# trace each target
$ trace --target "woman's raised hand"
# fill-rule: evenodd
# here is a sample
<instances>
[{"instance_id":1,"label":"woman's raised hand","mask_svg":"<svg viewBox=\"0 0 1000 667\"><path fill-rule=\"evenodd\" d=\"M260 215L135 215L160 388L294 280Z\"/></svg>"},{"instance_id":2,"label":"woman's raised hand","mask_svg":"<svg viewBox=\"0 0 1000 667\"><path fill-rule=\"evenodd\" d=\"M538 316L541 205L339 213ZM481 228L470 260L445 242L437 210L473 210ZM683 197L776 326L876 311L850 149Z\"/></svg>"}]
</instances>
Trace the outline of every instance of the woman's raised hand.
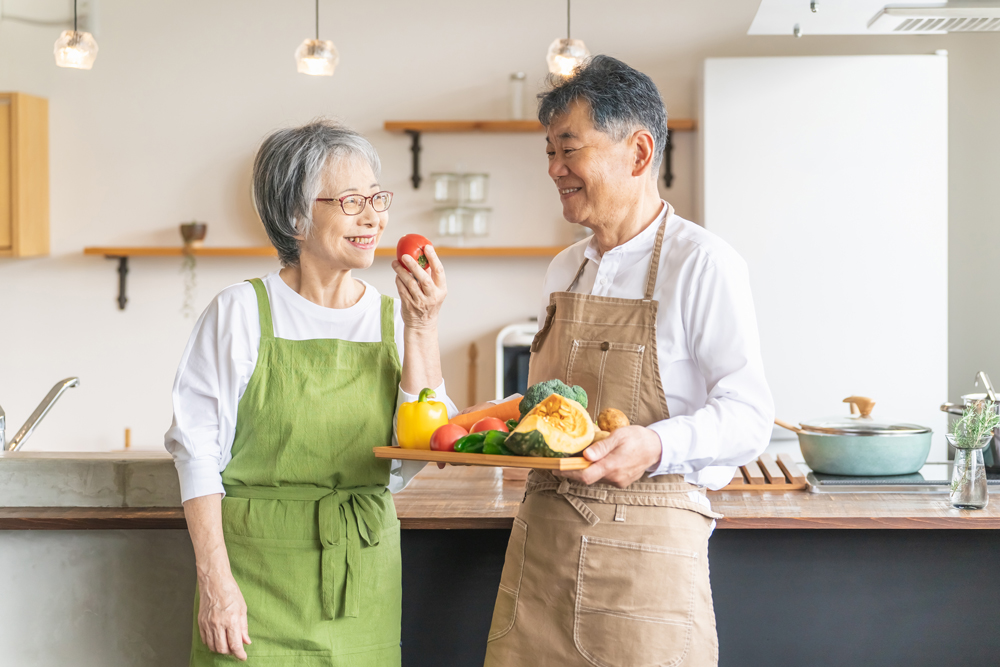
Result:
<instances>
[{"instance_id":1,"label":"woman's raised hand","mask_svg":"<svg viewBox=\"0 0 1000 667\"><path fill-rule=\"evenodd\" d=\"M247 607L238 585L231 573L220 573L209 576L199 583L200 598L198 618L198 626L202 641L211 651L221 654L231 654L238 659L244 661L248 658L243 644L251 644L248 632Z\"/></svg>"},{"instance_id":2,"label":"woman's raised hand","mask_svg":"<svg viewBox=\"0 0 1000 667\"><path fill-rule=\"evenodd\" d=\"M406 254L402 258L402 264L398 261L393 261L392 266L397 275L396 282L402 304L402 316L405 326L412 329L423 329L436 327L438 315L447 293L446 277L443 266L432 245L427 245L423 249L428 262L428 268L424 270L414 258Z\"/></svg>"}]
</instances>

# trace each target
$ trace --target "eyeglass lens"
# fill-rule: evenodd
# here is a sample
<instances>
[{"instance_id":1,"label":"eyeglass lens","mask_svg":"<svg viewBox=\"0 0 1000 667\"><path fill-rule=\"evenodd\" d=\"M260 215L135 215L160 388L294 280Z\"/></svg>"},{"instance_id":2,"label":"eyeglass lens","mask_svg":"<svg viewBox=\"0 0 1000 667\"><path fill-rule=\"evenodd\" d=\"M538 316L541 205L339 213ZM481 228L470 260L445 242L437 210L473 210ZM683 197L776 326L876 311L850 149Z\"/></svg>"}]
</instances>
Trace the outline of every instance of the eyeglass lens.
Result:
<instances>
[{"instance_id":1,"label":"eyeglass lens","mask_svg":"<svg viewBox=\"0 0 1000 667\"><path fill-rule=\"evenodd\" d=\"M342 206L345 213L349 215L356 215L362 212L368 198L360 195L352 195L342 199ZM383 212L388 209L392 199L392 193L388 192L380 192L371 196L373 210L377 212Z\"/></svg>"}]
</instances>

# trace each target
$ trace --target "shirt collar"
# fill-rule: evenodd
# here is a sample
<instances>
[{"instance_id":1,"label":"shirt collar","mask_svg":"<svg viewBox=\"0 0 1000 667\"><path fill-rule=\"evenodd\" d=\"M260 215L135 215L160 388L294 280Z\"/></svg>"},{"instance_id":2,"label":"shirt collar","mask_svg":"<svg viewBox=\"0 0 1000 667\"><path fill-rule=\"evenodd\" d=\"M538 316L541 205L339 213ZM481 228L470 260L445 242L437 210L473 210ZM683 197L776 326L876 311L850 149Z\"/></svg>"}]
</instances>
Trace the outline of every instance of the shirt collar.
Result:
<instances>
[{"instance_id":1,"label":"shirt collar","mask_svg":"<svg viewBox=\"0 0 1000 667\"><path fill-rule=\"evenodd\" d=\"M633 238L621 245L611 249L604 254L606 256L610 255L627 254L634 252L643 252L653 244L657 230L664 219L668 210L667 203L661 199L661 208L655 219L643 230ZM596 237L592 237L585 250L585 258L599 264L602 258L597 245Z\"/></svg>"}]
</instances>

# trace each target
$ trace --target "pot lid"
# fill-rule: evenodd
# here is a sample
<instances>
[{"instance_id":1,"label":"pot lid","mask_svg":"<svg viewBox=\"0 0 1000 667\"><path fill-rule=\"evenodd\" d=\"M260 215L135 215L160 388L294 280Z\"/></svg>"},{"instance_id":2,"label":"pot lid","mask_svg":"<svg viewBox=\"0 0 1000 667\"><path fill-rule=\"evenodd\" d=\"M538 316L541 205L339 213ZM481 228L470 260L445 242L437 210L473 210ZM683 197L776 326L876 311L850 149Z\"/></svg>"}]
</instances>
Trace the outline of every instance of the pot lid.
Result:
<instances>
[{"instance_id":1,"label":"pot lid","mask_svg":"<svg viewBox=\"0 0 1000 667\"><path fill-rule=\"evenodd\" d=\"M864 397L853 396L843 400L852 405L852 412L859 412L848 416L837 416L811 420L801 424L802 429L810 432L854 436L877 436L910 435L932 432L930 428L910 423L894 423L875 419L870 416L875 401Z\"/></svg>"}]
</instances>

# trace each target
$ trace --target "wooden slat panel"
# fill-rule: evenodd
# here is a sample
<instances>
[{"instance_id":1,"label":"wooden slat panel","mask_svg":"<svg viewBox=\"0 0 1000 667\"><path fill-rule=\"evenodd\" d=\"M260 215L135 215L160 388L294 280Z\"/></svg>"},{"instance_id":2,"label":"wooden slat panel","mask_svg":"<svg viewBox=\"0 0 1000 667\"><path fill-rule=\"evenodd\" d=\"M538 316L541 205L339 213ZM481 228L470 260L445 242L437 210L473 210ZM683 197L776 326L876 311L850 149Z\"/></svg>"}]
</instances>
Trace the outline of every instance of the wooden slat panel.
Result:
<instances>
[{"instance_id":1,"label":"wooden slat panel","mask_svg":"<svg viewBox=\"0 0 1000 667\"><path fill-rule=\"evenodd\" d=\"M760 466L768 480L772 484L785 484L786 480L783 473L776 463L774 459L770 454L764 453L757 459Z\"/></svg>"},{"instance_id":2,"label":"wooden slat panel","mask_svg":"<svg viewBox=\"0 0 1000 667\"><path fill-rule=\"evenodd\" d=\"M750 485L760 485L765 484L766 480L764 475L756 461L754 461L741 468L744 472Z\"/></svg>"},{"instance_id":3,"label":"wooden slat panel","mask_svg":"<svg viewBox=\"0 0 1000 667\"><path fill-rule=\"evenodd\" d=\"M440 257L553 257L563 250L566 246L508 247L434 247ZM105 247L84 247L84 255L115 257L164 256L180 256L184 254L184 248L177 246L155 246ZM237 256L256 257L277 257L276 252L272 246L260 246L258 247L203 247L190 249L191 255L205 257L233 257ZM375 250L375 257L395 257L395 247L382 247Z\"/></svg>"},{"instance_id":4,"label":"wooden slat panel","mask_svg":"<svg viewBox=\"0 0 1000 667\"><path fill-rule=\"evenodd\" d=\"M790 455L786 453L782 453L777 456L777 462L791 483L796 484L806 484L806 476L795 463Z\"/></svg>"},{"instance_id":5,"label":"wooden slat panel","mask_svg":"<svg viewBox=\"0 0 1000 667\"><path fill-rule=\"evenodd\" d=\"M551 470L581 470L591 466L590 462L581 456L558 458L493 455L413 449L405 449L395 447L374 447L373 451L376 458L421 461L496 467L512 467Z\"/></svg>"}]
</instances>

